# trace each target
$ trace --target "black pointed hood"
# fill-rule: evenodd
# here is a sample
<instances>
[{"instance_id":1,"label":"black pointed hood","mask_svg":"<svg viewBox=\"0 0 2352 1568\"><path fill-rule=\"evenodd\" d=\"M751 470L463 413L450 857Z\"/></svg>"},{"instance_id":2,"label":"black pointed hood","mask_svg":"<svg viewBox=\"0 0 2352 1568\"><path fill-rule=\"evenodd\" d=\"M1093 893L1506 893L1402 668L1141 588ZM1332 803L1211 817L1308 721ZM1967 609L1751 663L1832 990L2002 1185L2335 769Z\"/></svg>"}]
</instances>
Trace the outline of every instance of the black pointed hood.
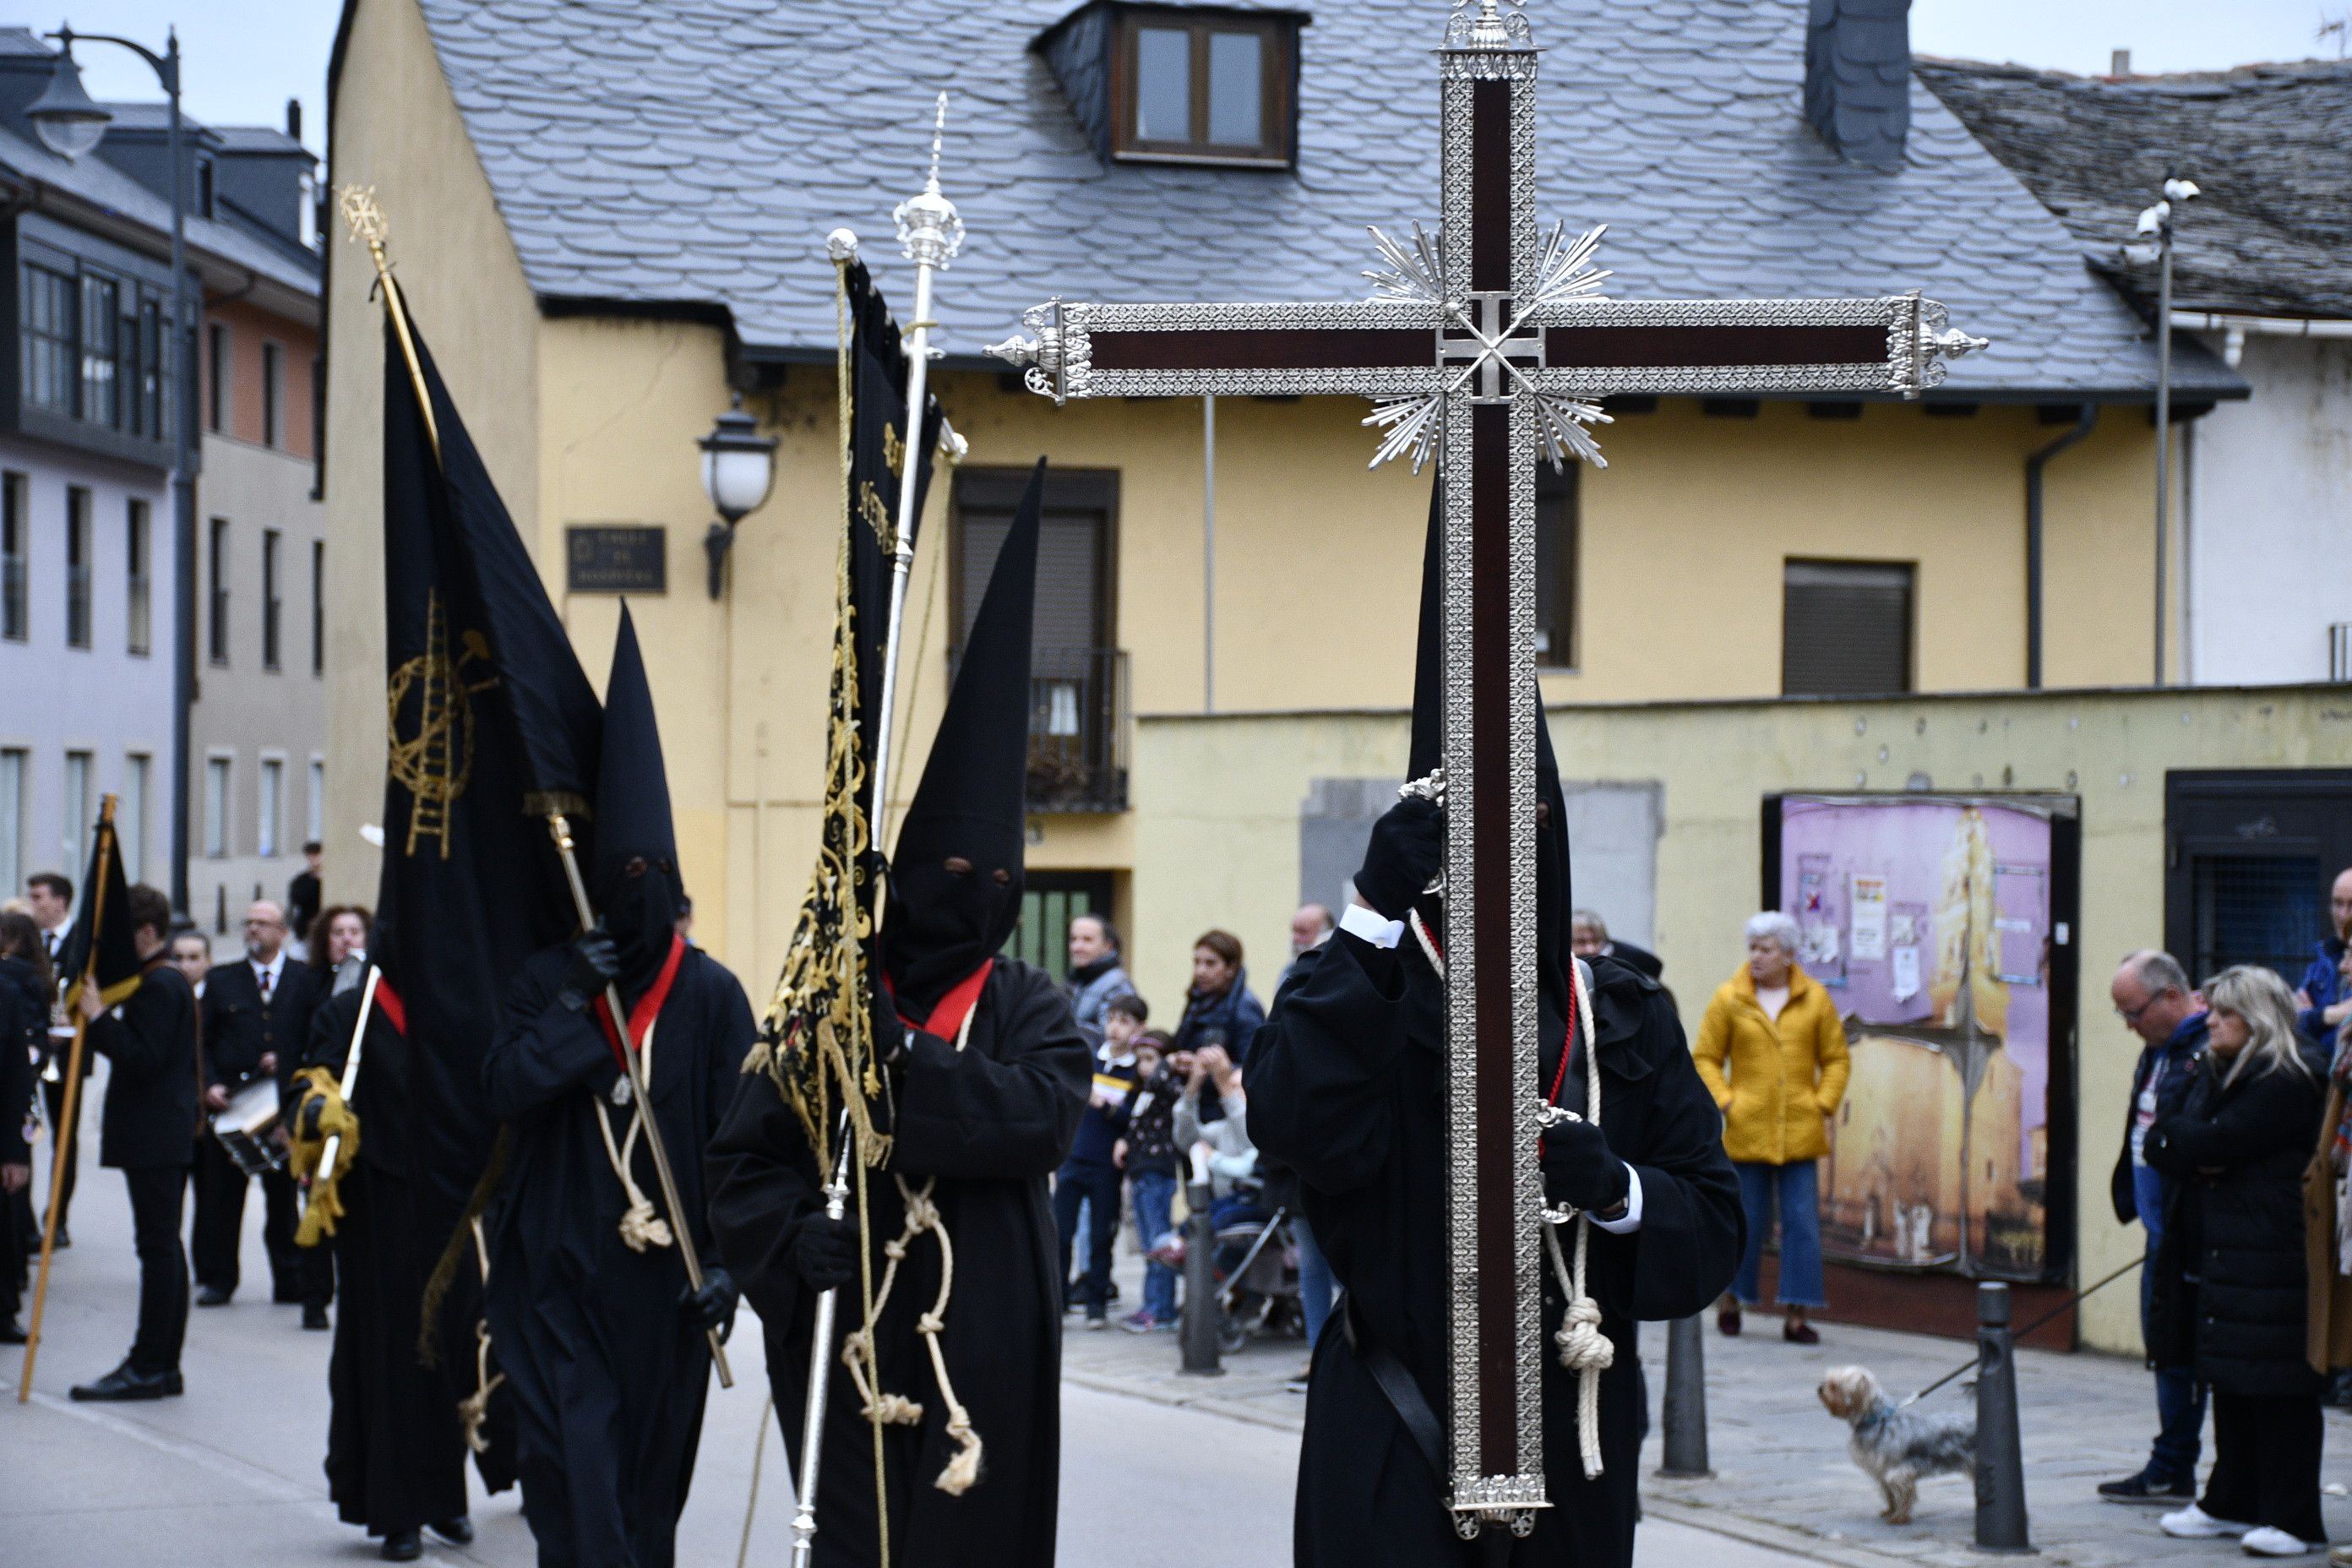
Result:
<instances>
[{"instance_id":1,"label":"black pointed hood","mask_svg":"<svg viewBox=\"0 0 2352 1568\"><path fill-rule=\"evenodd\" d=\"M902 1014L918 1021L927 1017L940 997L1004 945L1019 921L1023 887L1034 592L1045 461L1040 459L1023 495L975 617L918 789L899 827L891 858L890 900L881 943L885 967ZM969 869L950 870L950 859L967 864Z\"/></svg>"},{"instance_id":2,"label":"black pointed hood","mask_svg":"<svg viewBox=\"0 0 2352 1568\"><path fill-rule=\"evenodd\" d=\"M655 709L633 618L624 601L607 688L595 802L593 852L590 871L592 892L621 953L625 987L646 981L667 956L675 930L681 890L672 813ZM631 862L643 862L642 872L629 875Z\"/></svg>"},{"instance_id":3,"label":"black pointed hood","mask_svg":"<svg viewBox=\"0 0 2352 1568\"><path fill-rule=\"evenodd\" d=\"M1538 686L1531 697L1536 708L1536 789L1547 819L1538 828L1539 964L1541 982L1560 1016L1566 1016L1567 976L1574 966L1569 918L1572 904L1570 858L1564 793ZM1444 477L1442 471L1433 489L1425 540L1407 778L1423 778L1443 763L1444 714Z\"/></svg>"}]
</instances>

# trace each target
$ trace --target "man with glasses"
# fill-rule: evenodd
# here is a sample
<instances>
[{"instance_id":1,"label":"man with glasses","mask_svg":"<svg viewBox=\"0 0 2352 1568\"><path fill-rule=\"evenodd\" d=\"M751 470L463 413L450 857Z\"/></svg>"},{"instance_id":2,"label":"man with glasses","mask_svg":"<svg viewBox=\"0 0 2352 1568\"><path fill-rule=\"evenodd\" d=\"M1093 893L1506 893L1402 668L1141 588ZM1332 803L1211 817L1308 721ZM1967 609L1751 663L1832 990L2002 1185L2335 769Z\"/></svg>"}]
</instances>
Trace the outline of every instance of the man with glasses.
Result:
<instances>
[{"instance_id":1,"label":"man with glasses","mask_svg":"<svg viewBox=\"0 0 2352 1568\"><path fill-rule=\"evenodd\" d=\"M206 977L201 1012L205 1113L225 1110L238 1090L272 1079L282 1095L309 1042L313 1013L325 992L317 971L292 960L287 949L288 926L279 904L262 900L248 906L243 923L245 961L212 968ZM191 1249L200 1307L226 1306L238 1288L247 1177L213 1137L198 1140ZM292 1178L281 1168L261 1177L267 1208L264 1235L273 1276L275 1302L303 1305L305 1329L326 1330L332 1267L322 1251L307 1252L294 1245L299 1198Z\"/></svg>"},{"instance_id":2,"label":"man with glasses","mask_svg":"<svg viewBox=\"0 0 2352 1568\"><path fill-rule=\"evenodd\" d=\"M2142 1150L2147 1133L2158 1119L2180 1110L2189 1082L2189 1064L2205 1047L2209 1016L2179 963L2160 950L2140 950L2125 958L2110 984L2116 1015L2144 1042L2133 1077L2124 1144L2111 1181L2111 1199L2120 1222L2140 1221L2146 1235L2146 1258L2141 1276L2143 1331L2147 1335L2156 1254L2161 1242L2171 1183L2146 1163ZM2108 1502L2179 1505L2193 1500L2205 1400L2189 1365L2155 1368L2159 1427L2147 1465L2134 1476L2098 1485L2099 1495Z\"/></svg>"}]
</instances>

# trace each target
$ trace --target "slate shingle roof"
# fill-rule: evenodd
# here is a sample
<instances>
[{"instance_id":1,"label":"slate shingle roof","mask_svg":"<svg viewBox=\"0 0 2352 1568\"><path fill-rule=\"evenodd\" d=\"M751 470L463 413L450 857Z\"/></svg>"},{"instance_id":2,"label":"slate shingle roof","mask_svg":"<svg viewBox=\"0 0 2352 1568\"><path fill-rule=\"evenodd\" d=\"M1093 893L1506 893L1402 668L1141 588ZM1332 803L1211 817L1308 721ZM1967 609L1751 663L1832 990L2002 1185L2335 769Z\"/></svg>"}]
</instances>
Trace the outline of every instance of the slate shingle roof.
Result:
<instances>
[{"instance_id":1,"label":"slate shingle roof","mask_svg":"<svg viewBox=\"0 0 2352 1568\"><path fill-rule=\"evenodd\" d=\"M2252 66L2224 72L2094 79L2016 66L1920 58L1916 75L2063 221L2093 263L2145 302L2156 294L2155 268L2124 263L2118 247L2172 167L2201 187L2176 225L2176 308L2303 317L2352 318L2352 60Z\"/></svg>"},{"instance_id":2,"label":"slate shingle roof","mask_svg":"<svg viewBox=\"0 0 2352 1568\"><path fill-rule=\"evenodd\" d=\"M886 285L898 267L887 213L919 184L933 93L952 92L945 184L970 226L967 247L940 287L939 313L950 362L967 362L1047 295L1136 300L1362 298L1367 226L1434 219L1437 204L1436 92L1432 58L1444 14L1431 0L1322 0L1301 36L1299 163L1292 174L1101 163L1032 42L1076 0L419 0L441 62L532 287L544 300L724 305L751 353L831 359L835 306L821 237L837 224L857 228ZM1927 291L1994 349L1955 366L1946 396L2146 395L2155 378L2153 348L2129 308L2087 270L2066 231L1916 81L1907 159L1891 173L1847 164L1823 146L1802 116L1805 0L1557 0L1531 16L1548 54L1538 110L1543 214L1613 226L1601 253L1621 298ZM2183 391L2241 394L2235 375L2200 350L2175 362Z\"/></svg>"}]
</instances>

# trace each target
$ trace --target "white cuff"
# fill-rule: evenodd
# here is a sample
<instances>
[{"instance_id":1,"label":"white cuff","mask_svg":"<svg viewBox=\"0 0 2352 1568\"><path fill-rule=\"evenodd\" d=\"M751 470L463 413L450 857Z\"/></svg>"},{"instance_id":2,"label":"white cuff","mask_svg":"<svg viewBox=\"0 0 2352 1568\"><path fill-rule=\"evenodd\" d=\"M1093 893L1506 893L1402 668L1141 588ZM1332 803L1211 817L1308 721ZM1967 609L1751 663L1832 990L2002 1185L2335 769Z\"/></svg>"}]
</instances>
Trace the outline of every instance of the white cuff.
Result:
<instances>
[{"instance_id":1,"label":"white cuff","mask_svg":"<svg viewBox=\"0 0 2352 1568\"><path fill-rule=\"evenodd\" d=\"M1365 905L1350 902L1338 922L1339 928L1378 948L1389 951L1399 946L1405 931L1404 921L1385 919Z\"/></svg>"},{"instance_id":2,"label":"white cuff","mask_svg":"<svg viewBox=\"0 0 2352 1568\"><path fill-rule=\"evenodd\" d=\"M1625 1200L1624 1213L1615 1219L1605 1219L1597 1215L1591 1215L1593 1225L1608 1232L1621 1235L1633 1233L1640 1229L1643 1215L1643 1187L1638 1172L1628 1163L1629 1188Z\"/></svg>"}]
</instances>

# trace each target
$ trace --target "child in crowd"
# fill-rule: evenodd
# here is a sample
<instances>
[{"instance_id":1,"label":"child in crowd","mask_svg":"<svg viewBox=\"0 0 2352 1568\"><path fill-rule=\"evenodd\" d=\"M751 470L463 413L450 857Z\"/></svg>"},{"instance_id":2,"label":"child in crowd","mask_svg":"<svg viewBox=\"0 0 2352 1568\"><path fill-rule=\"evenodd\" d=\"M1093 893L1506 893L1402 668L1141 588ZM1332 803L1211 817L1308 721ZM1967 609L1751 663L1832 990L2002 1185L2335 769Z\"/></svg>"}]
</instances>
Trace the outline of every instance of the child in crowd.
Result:
<instances>
[{"instance_id":1,"label":"child in crowd","mask_svg":"<svg viewBox=\"0 0 2352 1568\"><path fill-rule=\"evenodd\" d=\"M1170 1037L1164 1031L1146 1030L1134 1037L1135 1085L1124 1103L1126 1135L1117 1145L1114 1154L1129 1179L1137 1227L1147 1252L1160 1246L1171 1233L1171 1208L1178 1180L1178 1165L1171 1122L1181 1084L1168 1058ZM1174 1327L1177 1321L1177 1272L1154 1258L1147 1262L1143 1306L1119 1321L1122 1328L1137 1334Z\"/></svg>"},{"instance_id":2,"label":"child in crowd","mask_svg":"<svg viewBox=\"0 0 2352 1568\"><path fill-rule=\"evenodd\" d=\"M1104 1005L1102 1044L1097 1047L1089 1099L1068 1157L1056 1176L1053 1199L1065 1285L1065 1308L1083 1307L1087 1329L1107 1328L1113 1247L1121 1205L1121 1181L1117 1154L1118 1142L1127 1130L1127 1103L1137 1076L1132 1045L1149 1011L1140 998L1130 994L1115 997ZM1084 1277L1071 1284L1070 1272L1083 1208L1087 1239Z\"/></svg>"}]
</instances>

